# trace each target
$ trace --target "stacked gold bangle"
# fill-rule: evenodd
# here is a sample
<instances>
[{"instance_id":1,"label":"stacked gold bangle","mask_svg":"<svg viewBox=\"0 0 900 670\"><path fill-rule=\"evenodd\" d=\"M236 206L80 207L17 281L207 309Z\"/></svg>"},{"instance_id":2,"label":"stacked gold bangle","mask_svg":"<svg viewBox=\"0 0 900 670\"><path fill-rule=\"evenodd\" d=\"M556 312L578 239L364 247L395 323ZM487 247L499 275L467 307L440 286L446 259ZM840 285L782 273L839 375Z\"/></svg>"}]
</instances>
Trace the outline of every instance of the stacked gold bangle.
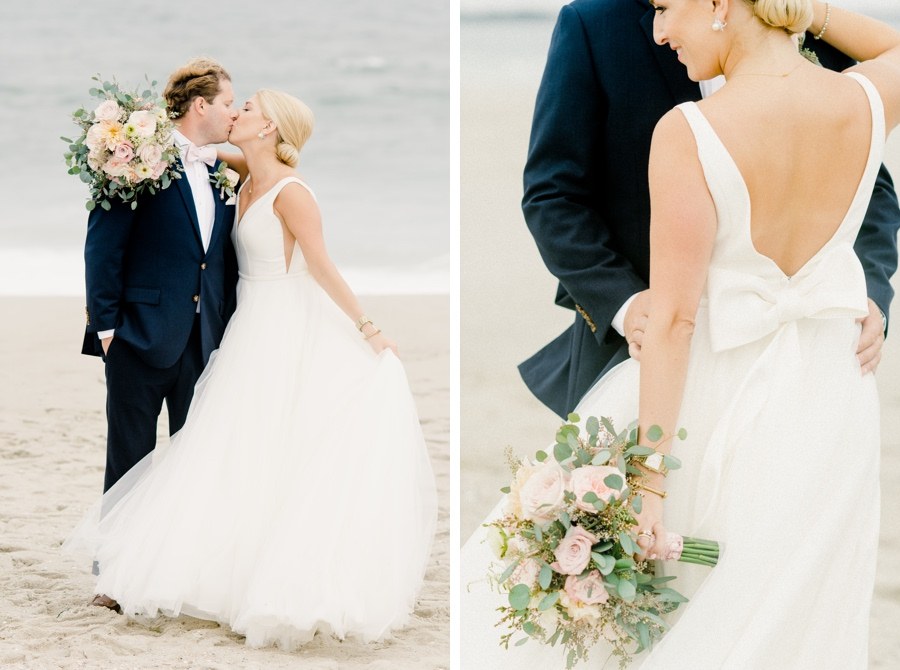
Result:
<instances>
[{"instance_id":1,"label":"stacked gold bangle","mask_svg":"<svg viewBox=\"0 0 900 670\"><path fill-rule=\"evenodd\" d=\"M374 326L374 324L371 319L364 315L362 315L357 319L356 324L357 329L362 333L363 328L368 324L372 324L374 331L368 335L363 336L367 340L382 332L381 330Z\"/></svg>"}]
</instances>

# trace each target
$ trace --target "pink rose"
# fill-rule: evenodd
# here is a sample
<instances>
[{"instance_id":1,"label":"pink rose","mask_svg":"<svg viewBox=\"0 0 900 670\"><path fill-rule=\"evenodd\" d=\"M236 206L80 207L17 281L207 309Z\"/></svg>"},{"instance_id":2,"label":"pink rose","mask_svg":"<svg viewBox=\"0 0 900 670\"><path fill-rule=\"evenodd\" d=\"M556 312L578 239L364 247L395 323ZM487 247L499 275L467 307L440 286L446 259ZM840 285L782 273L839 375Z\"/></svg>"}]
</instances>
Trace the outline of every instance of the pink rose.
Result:
<instances>
[{"instance_id":1,"label":"pink rose","mask_svg":"<svg viewBox=\"0 0 900 670\"><path fill-rule=\"evenodd\" d=\"M114 151L114 155L117 160L124 162L130 161L134 156L134 150L133 146L130 142L124 141L117 145Z\"/></svg>"},{"instance_id":2,"label":"pink rose","mask_svg":"<svg viewBox=\"0 0 900 670\"><path fill-rule=\"evenodd\" d=\"M572 575L567 577L564 588L570 599L576 603L581 603L589 605L606 603L609 596L604 584L602 577L598 570L591 570L588 575L583 577Z\"/></svg>"},{"instance_id":3,"label":"pink rose","mask_svg":"<svg viewBox=\"0 0 900 670\"><path fill-rule=\"evenodd\" d=\"M95 120L102 121L113 121L117 120L122 111L118 104L113 100L107 100L103 102L95 109L94 114Z\"/></svg>"},{"instance_id":4,"label":"pink rose","mask_svg":"<svg viewBox=\"0 0 900 670\"><path fill-rule=\"evenodd\" d=\"M609 502L617 493L621 493L621 489L615 489L606 485L604 481L609 475L617 475L621 477L624 485L624 479L618 469L610 466L594 466L589 465L574 469L571 477L571 489L576 498L575 504L580 510L592 512L597 511L593 504L584 502L583 498L586 493L593 492L602 500Z\"/></svg>"},{"instance_id":5,"label":"pink rose","mask_svg":"<svg viewBox=\"0 0 900 670\"><path fill-rule=\"evenodd\" d=\"M658 552L658 557L662 560L677 560L681 557L683 550L683 537L677 533L667 532L666 539L661 552Z\"/></svg>"},{"instance_id":6,"label":"pink rose","mask_svg":"<svg viewBox=\"0 0 900 670\"><path fill-rule=\"evenodd\" d=\"M156 180L160 178L165 171L167 165L164 161L160 161L160 162L153 166L152 169L151 179Z\"/></svg>"},{"instance_id":7,"label":"pink rose","mask_svg":"<svg viewBox=\"0 0 900 670\"><path fill-rule=\"evenodd\" d=\"M124 176L127 170L127 162L112 158L103 166L103 171L111 177L119 177Z\"/></svg>"},{"instance_id":8,"label":"pink rose","mask_svg":"<svg viewBox=\"0 0 900 670\"><path fill-rule=\"evenodd\" d=\"M150 166L154 166L159 163L162 155L162 151L160 147L151 143L143 145L138 152L141 161Z\"/></svg>"},{"instance_id":9,"label":"pink rose","mask_svg":"<svg viewBox=\"0 0 900 670\"><path fill-rule=\"evenodd\" d=\"M551 568L560 574L573 575L580 575L590 562L592 545L598 540L590 533L579 526L571 526L565 536L554 551L557 561L551 564Z\"/></svg>"},{"instance_id":10,"label":"pink rose","mask_svg":"<svg viewBox=\"0 0 900 670\"><path fill-rule=\"evenodd\" d=\"M506 582L512 587L519 584L523 584L531 588L537 583L538 578L540 571L540 565L535 559L528 559L522 560L514 570Z\"/></svg>"},{"instance_id":11,"label":"pink rose","mask_svg":"<svg viewBox=\"0 0 900 670\"><path fill-rule=\"evenodd\" d=\"M564 504L564 497L567 484L567 474L554 462L548 462L537 469L520 488L519 494L523 518L541 523L548 523L554 521Z\"/></svg>"}]
</instances>

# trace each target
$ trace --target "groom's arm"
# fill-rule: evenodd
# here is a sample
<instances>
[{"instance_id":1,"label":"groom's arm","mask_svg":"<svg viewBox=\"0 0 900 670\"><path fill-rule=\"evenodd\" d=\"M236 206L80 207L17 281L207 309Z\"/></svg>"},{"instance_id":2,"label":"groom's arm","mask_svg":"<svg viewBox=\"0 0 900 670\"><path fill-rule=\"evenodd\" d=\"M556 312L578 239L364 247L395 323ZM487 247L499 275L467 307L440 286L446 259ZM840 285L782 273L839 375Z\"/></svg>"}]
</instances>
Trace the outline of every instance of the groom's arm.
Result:
<instances>
[{"instance_id":1,"label":"groom's arm","mask_svg":"<svg viewBox=\"0 0 900 670\"><path fill-rule=\"evenodd\" d=\"M606 104L593 70L590 49L580 14L570 6L563 6L551 40L547 63L537 97L528 156L524 174L523 213L546 267L559 280L563 291L557 297L557 303L576 310L596 328L594 335L601 344L612 334L610 326L616 313L629 298L647 287L628 260L615 250L609 224L601 213L598 198L603 176L602 156L605 150L604 120L607 116Z\"/></svg>"},{"instance_id":2,"label":"groom's arm","mask_svg":"<svg viewBox=\"0 0 900 670\"><path fill-rule=\"evenodd\" d=\"M85 263L86 296L89 321L87 333L96 333L115 329L118 325L121 298L123 291L123 268L125 252L135 214L128 205L113 200L111 209L107 211L98 206L89 214L84 256Z\"/></svg>"},{"instance_id":3,"label":"groom's arm","mask_svg":"<svg viewBox=\"0 0 900 670\"><path fill-rule=\"evenodd\" d=\"M898 266L897 234L900 229L900 208L891 176L882 164L873 192L869 206L854 247L865 271L868 296L884 314L886 334L890 304L894 295L890 280ZM807 33L804 45L815 51L823 66L836 71L842 71L854 65L855 61L822 40L815 40Z\"/></svg>"}]
</instances>

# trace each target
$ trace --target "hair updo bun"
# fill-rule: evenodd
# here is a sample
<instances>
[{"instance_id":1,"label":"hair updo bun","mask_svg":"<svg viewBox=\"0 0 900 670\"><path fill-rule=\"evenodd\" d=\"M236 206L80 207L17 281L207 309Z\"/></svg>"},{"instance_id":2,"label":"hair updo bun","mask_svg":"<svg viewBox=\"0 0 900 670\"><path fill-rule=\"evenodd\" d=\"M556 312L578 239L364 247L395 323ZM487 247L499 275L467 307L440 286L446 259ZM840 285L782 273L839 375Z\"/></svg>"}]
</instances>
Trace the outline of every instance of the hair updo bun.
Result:
<instances>
[{"instance_id":1,"label":"hair updo bun","mask_svg":"<svg viewBox=\"0 0 900 670\"><path fill-rule=\"evenodd\" d=\"M263 115L275 123L278 140L276 147L276 157L285 164L291 167L296 167L299 162L299 155L302 148L311 135L314 124L314 117L310 109L301 101L287 93L265 89L257 91L257 98Z\"/></svg>"},{"instance_id":2,"label":"hair updo bun","mask_svg":"<svg viewBox=\"0 0 900 670\"><path fill-rule=\"evenodd\" d=\"M813 12L811 0L754 0L754 14L765 23L773 27L782 29L792 34L805 32L811 24L813 19Z\"/></svg>"},{"instance_id":3,"label":"hair updo bun","mask_svg":"<svg viewBox=\"0 0 900 670\"><path fill-rule=\"evenodd\" d=\"M299 161L299 152L296 147L286 142L282 141L276 147L276 156L278 160L290 167L296 167Z\"/></svg>"}]
</instances>

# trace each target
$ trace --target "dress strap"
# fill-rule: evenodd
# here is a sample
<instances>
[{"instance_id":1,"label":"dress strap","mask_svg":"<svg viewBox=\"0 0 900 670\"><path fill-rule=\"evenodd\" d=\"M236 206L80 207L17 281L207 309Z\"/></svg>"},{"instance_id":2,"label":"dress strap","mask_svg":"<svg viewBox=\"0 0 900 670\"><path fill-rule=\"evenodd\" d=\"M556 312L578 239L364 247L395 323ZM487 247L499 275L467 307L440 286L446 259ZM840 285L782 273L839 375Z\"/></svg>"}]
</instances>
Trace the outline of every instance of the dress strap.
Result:
<instances>
[{"instance_id":1,"label":"dress strap","mask_svg":"<svg viewBox=\"0 0 900 670\"><path fill-rule=\"evenodd\" d=\"M297 183L307 190L315 201L318 202L315 194L311 187L302 180L297 177L291 176L280 180L272 190L275 196L289 183Z\"/></svg>"}]
</instances>

